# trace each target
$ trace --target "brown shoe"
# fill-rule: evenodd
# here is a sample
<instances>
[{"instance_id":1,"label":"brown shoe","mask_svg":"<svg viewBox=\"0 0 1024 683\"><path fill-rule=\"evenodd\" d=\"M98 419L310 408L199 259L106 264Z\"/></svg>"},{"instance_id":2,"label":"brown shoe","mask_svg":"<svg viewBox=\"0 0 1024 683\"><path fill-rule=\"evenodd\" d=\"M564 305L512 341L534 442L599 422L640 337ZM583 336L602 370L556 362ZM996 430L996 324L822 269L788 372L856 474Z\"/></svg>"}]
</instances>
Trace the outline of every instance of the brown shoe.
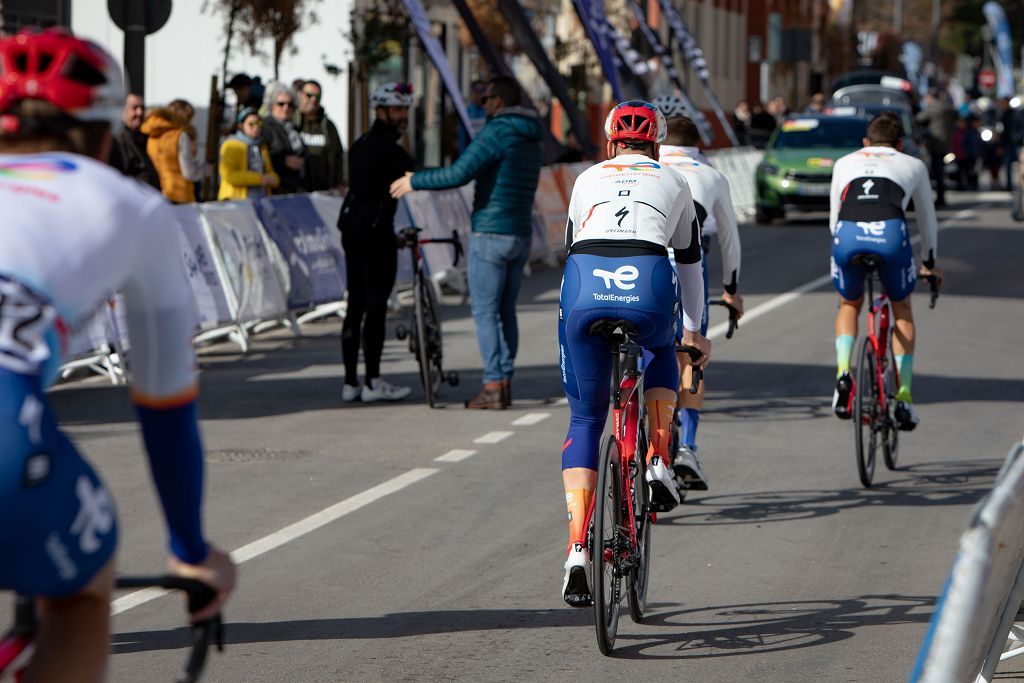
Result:
<instances>
[{"instance_id":1,"label":"brown shoe","mask_svg":"<svg viewBox=\"0 0 1024 683\"><path fill-rule=\"evenodd\" d=\"M465 402L466 409L475 409L479 410L488 409L493 409L500 410L506 408L501 384L498 382L487 382L483 386L478 394Z\"/></svg>"},{"instance_id":2,"label":"brown shoe","mask_svg":"<svg viewBox=\"0 0 1024 683\"><path fill-rule=\"evenodd\" d=\"M501 386L502 400L505 406L508 407L512 404L511 394L510 379L501 380Z\"/></svg>"}]
</instances>

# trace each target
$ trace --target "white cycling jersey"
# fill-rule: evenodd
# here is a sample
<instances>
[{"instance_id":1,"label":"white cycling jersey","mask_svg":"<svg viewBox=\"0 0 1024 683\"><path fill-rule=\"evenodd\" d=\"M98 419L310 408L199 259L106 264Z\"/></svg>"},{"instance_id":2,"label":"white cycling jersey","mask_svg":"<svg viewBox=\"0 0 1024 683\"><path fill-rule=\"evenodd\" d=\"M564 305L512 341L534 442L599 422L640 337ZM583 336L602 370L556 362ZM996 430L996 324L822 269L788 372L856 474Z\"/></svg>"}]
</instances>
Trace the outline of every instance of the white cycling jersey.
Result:
<instances>
[{"instance_id":1,"label":"white cycling jersey","mask_svg":"<svg viewBox=\"0 0 1024 683\"><path fill-rule=\"evenodd\" d=\"M918 226L922 239L922 260L930 267L937 255L937 237L938 227L928 170L923 161L886 146L869 146L840 158L834 165L830 191L830 229L834 236L839 220L883 220L903 218L908 205L913 199Z\"/></svg>"},{"instance_id":2,"label":"white cycling jersey","mask_svg":"<svg viewBox=\"0 0 1024 683\"><path fill-rule=\"evenodd\" d=\"M0 203L3 207L0 239L0 367L23 373L36 373L55 367L69 331L101 307L116 290L123 292L131 353L131 370L137 399L157 402L194 392L196 363L190 339L195 327L194 305L180 260L177 221L172 208L158 192L93 159L70 153L0 156Z\"/></svg>"},{"instance_id":3,"label":"white cycling jersey","mask_svg":"<svg viewBox=\"0 0 1024 683\"><path fill-rule=\"evenodd\" d=\"M722 253L724 284L725 290L732 295L737 291L741 262L741 246L737 221L732 202L729 184L725 176L711 166L709 160L696 147L661 145L659 161L679 171L684 175L691 190L699 219L704 212L702 227L702 240L715 233Z\"/></svg>"},{"instance_id":4,"label":"white cycling jersey","mask_svg":"<svg viewBox=\"0 0 1024 683\"><path fill-rule=\"evenodd\" d=\"M694 331L699 330L703 307L703 285L699 225L690 189L683 175L645 155L625 154L596 164L583 172L575 181L569 205L566 232L566 248L586 240L638 240L673 249L681 286L685 328Z\"/></svg>"}]
</instances>

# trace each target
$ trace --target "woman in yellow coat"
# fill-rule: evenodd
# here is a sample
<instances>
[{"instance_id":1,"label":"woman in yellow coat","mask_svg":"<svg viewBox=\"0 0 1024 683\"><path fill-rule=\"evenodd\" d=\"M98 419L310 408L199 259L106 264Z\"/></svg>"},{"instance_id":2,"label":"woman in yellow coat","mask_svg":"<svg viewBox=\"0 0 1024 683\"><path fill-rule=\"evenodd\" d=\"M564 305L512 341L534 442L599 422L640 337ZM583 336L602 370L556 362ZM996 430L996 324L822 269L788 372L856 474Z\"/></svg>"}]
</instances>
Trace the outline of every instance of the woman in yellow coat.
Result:
<instances>
[{"instance_id":1,"label":"woman in yellow coat","mask_svg":"<svg viewBox=\"0 0 1024 683\"><path fill-rule=\"evenodd\" d=\"M262 120L256 109L247 106L238 115L239 131L224 141L220 151L219 171L221 180L218 196L218 200L232 200L263 197L270 194L270 189L278 186L280 182L279 176L274 172L267 147L261 143L262 129Z\"/></svg>"}]
</instances>

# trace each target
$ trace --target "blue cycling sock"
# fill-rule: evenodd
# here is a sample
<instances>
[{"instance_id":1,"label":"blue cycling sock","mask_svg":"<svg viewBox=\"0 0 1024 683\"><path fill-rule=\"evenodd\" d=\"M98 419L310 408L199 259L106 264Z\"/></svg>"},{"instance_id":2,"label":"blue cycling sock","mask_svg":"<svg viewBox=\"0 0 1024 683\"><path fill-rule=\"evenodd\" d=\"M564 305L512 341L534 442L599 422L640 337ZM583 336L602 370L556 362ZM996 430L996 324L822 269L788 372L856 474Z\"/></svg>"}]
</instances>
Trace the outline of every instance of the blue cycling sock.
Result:
<instances>
[{"instance_id":1,"label":"blue cycling sock","mask_svg":"<svg viewBox=\"0 0 1024 683\"><path fill-rule=\"evenodd\" d=\"M698 428L700 416L700 410L692 408L683 408L679 414L679 443L696 451L696 435Z\"/></svg>"},{"instance_id":2,"label":"blue cycling sock","mask_svg":"<svg viewBox=\"0 0 1024 683\"><path fill-rule=\"evenodd\" d=\"M183 562L197 564L206 558L209 549L202 534L201 511L204 467L202 447L198 430L195 401L186 405L170 409L157 409L136 405L153 476L168 526L171 552Z\"/></svg>"}]
</instances>

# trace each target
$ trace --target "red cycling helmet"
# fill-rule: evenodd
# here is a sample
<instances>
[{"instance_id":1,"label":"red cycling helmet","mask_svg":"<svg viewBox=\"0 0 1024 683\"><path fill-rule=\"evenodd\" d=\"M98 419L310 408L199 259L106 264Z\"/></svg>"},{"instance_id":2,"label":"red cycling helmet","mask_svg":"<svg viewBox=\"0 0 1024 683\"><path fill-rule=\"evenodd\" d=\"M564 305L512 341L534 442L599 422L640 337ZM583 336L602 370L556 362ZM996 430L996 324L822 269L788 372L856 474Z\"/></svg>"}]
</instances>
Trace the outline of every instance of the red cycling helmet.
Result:
<instances>
[{"instance_id":1,"label":"red cycling helmet","mask_svg":"<svg viewBox=\"0 0 1024 683\"><path fill-rule=\"evenodd\" d=\"M25 30L10 38L0 40L0 117L9 114L16 104L24 100L41 100L52 104L69 117L81 122L106 122L115 130L121 124L124 101L124 86L120 67L106 51L92 42L74 37L64 29L49 29L42 32ZM6 128L17 130L17 121L5 123Z\"/></svg>"},{"instance_id":2,"label":"red cycling helmet","mask_svg":"<svg viewBox=\"0 0 1024 683\"><path fill-rule=\"evenodd\" d=\"M664 115L656 106L644 101L634 100L621 103L610 111L605 123L605 131L608 141L638 141L656 143L661 143L667 135L667 123Z\"/></svg>"}]
</instances>

